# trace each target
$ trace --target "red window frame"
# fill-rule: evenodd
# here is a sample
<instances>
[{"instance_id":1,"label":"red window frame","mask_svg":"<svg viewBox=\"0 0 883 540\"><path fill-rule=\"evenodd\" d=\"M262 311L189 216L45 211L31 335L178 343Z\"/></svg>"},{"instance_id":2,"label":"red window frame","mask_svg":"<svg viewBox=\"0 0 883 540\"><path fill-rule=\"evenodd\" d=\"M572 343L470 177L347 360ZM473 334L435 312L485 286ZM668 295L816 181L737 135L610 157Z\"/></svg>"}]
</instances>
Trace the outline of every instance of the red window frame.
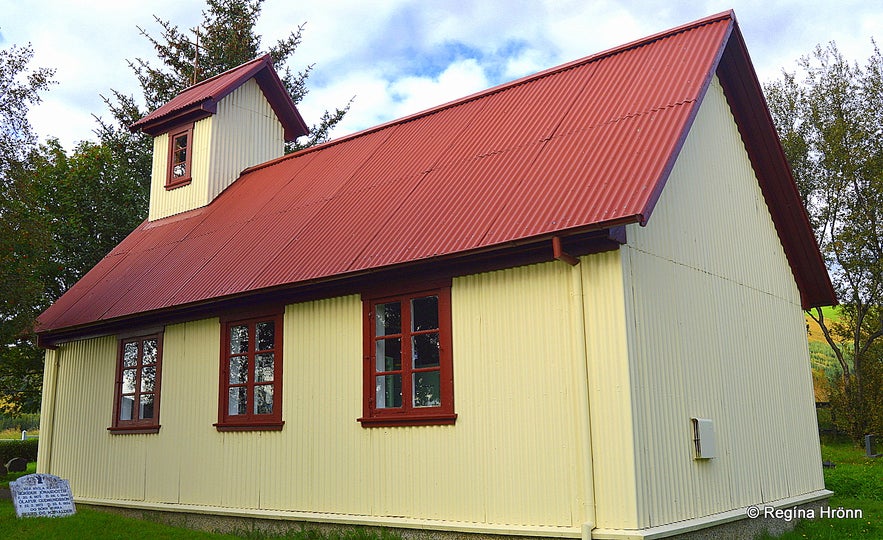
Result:
<instances>
[{"instance_id":1,"label":"red window frame","mask_svg":"<svg viewBox=\"0 0 883 540\"><path fill-rule=\"evenodd\" d=\"M375 296L363 295L364 324L363 331L364 352L363 373L363 416L358 420L363 427L438 425L454 424L457 417L454 407L450 286L391 295ZM412 312L415 300L433 297L437 298L437 328L416 328ZM417 406L415 402L416 385L421 373L430 376L424 380L432 381L437 371L440 405ZM422 335L431 340L433 334L438 334L438 365L418 366L414 350L418 348L417 341ZM378 331L377 306L393 305L399 304L399 327ZM391 364L380 367L377 360L378 350L386 348L388 343L399 343L391 348L399 355L398 366L393 359ZM395 391L399 392L398 403L390 406L378 405L378 395L385 399L386 385L395 380L399 381L398 385L392 384L392 392L386 392L396 398ZM434 383L423 388L436 389Z\"/></svg>"},{"instance_id":2,"label":"red window frame","mask_svg":"<svg viewBox=\"0 0 883 540\"><path fill-rule=\"evenodd\" d=\"M214 424L219 431L281 430L284 424L282 417L283 333L283 313L279 312L245 318L221 318L221 338L218 423ZM273 354L272 381L266 379L256 380L256 357ZM259 413L255 411L255 396L258 389L270 387L272 398L272 411L268 413ZM258 348L257 327L266 323L273 323L273 346ZM244 391L244 413L230 414L230 401L231 389L240 392ZM231 342L231 330L238 327L247 327L247 349L243 351L240 347L242 341ZM245 371L240 371L231 377L231 362L242 362L245 358ZM268 372L264 371L262 377L266 377Z\"/></svg>"},{"instance_id":3,"label":"red window frame","mask_svg":"<svg viewBox=\"0 0 883 540\"><path fill-rule=\"evenodd\" d=\"M166 189L173 189L190 184L192 180L191 171L193 140L193 129L194 125L192 123L182 128L169 132L168 147ZM182 162L176 150L176 140L182 136L186 138L186 142L182 149L184 153L184 158ZM184 167L182 176L174 176L175 166L181 165Z\"/></svg>"},{"instance_id":4,"label":"red window frame","mask_svg":"<svg viewBox=\"0 0 883 540\"><path fill-rule=\"evenodd\" d=\"M123 338L118 339L118 348L112 426L106 429L115 433L156 433L160 430L159 417L160 409L162 354L162 332ZM153 395L153 406L150 418L141 418L143 411L141 407L142 398ZM150 356L149 342L155 342L152 348L154 356ZM149 382L149 374L152 370L154 380ZM123 406L124 398L130 404L128 408ZM134 357L129 353L134 348ZM123 420L121 416L131 416Z\"/></svg>"}]
</instances>

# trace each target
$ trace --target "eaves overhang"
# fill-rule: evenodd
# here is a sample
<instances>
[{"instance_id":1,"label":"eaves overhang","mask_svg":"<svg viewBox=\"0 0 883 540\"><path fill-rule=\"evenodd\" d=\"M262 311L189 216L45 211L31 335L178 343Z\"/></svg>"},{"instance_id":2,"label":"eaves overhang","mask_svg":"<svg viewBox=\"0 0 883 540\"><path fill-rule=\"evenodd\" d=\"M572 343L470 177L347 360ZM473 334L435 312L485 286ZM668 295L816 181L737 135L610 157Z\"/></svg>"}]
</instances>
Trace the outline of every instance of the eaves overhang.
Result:
<instances>
[{"instance_id":1,"label":"eaves overhang","mask_svg":"<svg viewBox=\"0 0 883 540\"><path fill-rule=\"evenodd\" d=\"M134 123L128 128L133 132L141 131L155 137L179 126L216 114L218 102L250 79L254 78L283 127L285 140L290 141L309 133L309 129L300 114L278 75L273 67L271 55L265 55L250 62L189 87L165 104Z\"/></svg>"},{"instance_id":2,"label":"eaves overhang","mask_svg":"<svg viewBox=\"0 0 883 540\"><path fill-rule=\"evenodd\" d=\"M835 305L838 301L806 210L803 204L757 77L737 22L733 18L733 29L716 70L753 168L799 290L803 309Z\"/></svg>"},{"instance_id":3,"label":"eaves overhang","mask_svg":"<svg viewBox=\"0 0 883 540\"><path fill-rule=\"evenodd\" d=\"M558 250L576 258L619 249L627 241L625 225L638 222L639 215L626 219L580 230L563 231L476 250L331 276L236 294L79 325L45 331L37 330L38 346L51 349L66 342L115 334L137 328L160 326L219 316L220 314L267 306L275 306L359 293L393 282L401 284L411 281L422 283L561 259Z\"/></svg>"}]
</instances>

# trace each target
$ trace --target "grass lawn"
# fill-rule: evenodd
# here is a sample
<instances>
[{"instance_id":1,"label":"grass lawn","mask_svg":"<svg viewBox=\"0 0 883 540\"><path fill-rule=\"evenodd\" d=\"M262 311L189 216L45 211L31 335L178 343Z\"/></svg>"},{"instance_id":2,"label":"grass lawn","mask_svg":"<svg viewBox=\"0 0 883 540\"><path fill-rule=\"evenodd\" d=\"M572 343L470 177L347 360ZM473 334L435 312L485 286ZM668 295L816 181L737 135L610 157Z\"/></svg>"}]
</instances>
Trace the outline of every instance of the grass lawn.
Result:
<instances>
[{"instance_id":1,"label":"grass lawn","mask_svg":"<svg viewBox=\"0 0 883 540\"><path fill-rule=\"evenodd\" d=\"M813 539L883 539L883 458L867 459L863 450L843 441L822 440L822 460L834 461L836 468L824 470L826 487L836 493L830 501L831 509L861 510L864 517L848 519L824 518L799 523L795 530L779 537L784 540ZM244 531L240 534L218 534L182 529L83 508L78 510L76 515L64 518L41 518L17 519L11 500L2 500L0 504L0 538L33 539L206 539L236 539L241 538L264 539L280 537ZM300 540L397 540L397 536L387 533L377 535L359 530L336 536L326 536L307 529L284 537ZM0 485L24 473L8 475ZM33 472L34 464L30 464L28 472Z\"/></svg>"},{"instance_id":2,"label":"grass lawn","mask_svg":"<svg viewBox=\"0 0 883 540\"><path fill-rule=\"evenodd\" d=\"M803 521L794 530L777 538L785 540L812 539L883 539L883 458L865 458L864 449L855 447L849 442L822 439L822 459L834 462L837 467L824 470L826 488L835 492L829 503L832 509L839 508L862 511L863 517L850 519L818 518L812 521Z\"/></svg>"},{"instance_id":3,"label":"grass lawn","mask_svg":"<svg viewBox=\"0 0 883 540\"><path fill-rule=\"evenodd\" d=\"M294 531L285 536L268 535L258 531L232 531L228 534L213 533L173 527L154 522L135 519L78 506L76 515L60 518L31 518L17 519L12 500L0 500L0 538L14 538L18 540L90 540L117 539L134 540L173 539L196 540L239 540L243 538L257 540L284 538L298 540L401 540L399 536L386 532L378 534L359 529L339 534L325 535L313 530ZM27 471L0 476L0 487L8 487L9 482L23 475L35 473L36 463L29 463Z\"/></svg>"}]
</instances>

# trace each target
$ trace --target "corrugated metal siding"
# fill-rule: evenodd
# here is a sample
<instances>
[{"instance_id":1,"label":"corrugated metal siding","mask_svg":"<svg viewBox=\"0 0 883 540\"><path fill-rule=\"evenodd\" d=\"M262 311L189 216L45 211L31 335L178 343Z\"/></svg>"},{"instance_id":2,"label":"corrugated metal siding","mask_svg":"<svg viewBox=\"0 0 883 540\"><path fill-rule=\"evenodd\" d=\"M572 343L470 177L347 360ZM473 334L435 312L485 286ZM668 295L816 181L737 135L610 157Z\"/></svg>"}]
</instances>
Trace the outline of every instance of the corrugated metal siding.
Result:
<instances>
[{"instance_id":1,"label":"corrugated metal siding","mask_svg":"<svg viewBox=\"0 0 883 540\"><path fill-rule=\"evenodd\" d=\"M219 101L216 114L195 123L192 153L192 181L189 185L166 191L168 133L154 138L154 153L149 220L153 221L205 206L239 177L240 173L248 167L280 157L284 150L284 138L282 126L257 83L251 79Z\"/></svg>"},{"instance_id":2,"label":"corrugated metal siding","mask_svg":"<svg viewBox=\"0 0 883 540\"><path fill-rule=\"evenodd\" d=\"M518 524L542 524L578 527L588 518L585 493L592 488L586 485L586 448L581 448L580 425L588 420L579 417L580 379L585 380L585 366L577 340L584 337L574 335L572 306L571 267L555 262L456 279L452 290L455 384L458 417L455 462L466 469L448 494L456 500L459 496L462 507L475 506L474 512L483 512L489 522Z\"/></svg>"},{"instance_id":3,"label":"corrugated metal siding","mask_svg":"<svg viewBox=\"0 0 883 540\"><path fill-rule=\"evenodd\" d=\"M210 150L206 148L206 159L210 159L207 200L211 201L222 191L234 181L245 168L274 159L283 155L285 141L282 126L257 83L252 79L235 90L219 102L212 129L212 144Z\"/></svg>"},{"instance_id":4,"label":"corrugated metal siding","mask_svg":"<svg viewBox=\"0 0 883 540\"><path fill-rule=\"evenodd\" d=\"M47 349L44 360L44 367L40 417L40 444L38 445L37 468L37 473L49 473L51 465L52 446L55 431L54 427L55 413L57 402L56 388L57 380L57 367L58 355L56 349Z\"/></svg>"},{"instance_id":5,"label":"corrugated metal siding","mask_svg":"<svg viewBox=\"0 0 883 540\"><path fill-rule=\"evenodd\" d=\"M632 341L636 351L631 361L637 459L639 527L659 525L807 493L823 488L805 330L798 290L720 85L714 80L651 221L646 228L628 227L629 246L622 250L634 308ZM706 462L693 460L691 416L713 419L719 457Z\"/></svg>"},{"instance_id":6,"label":"corrugated metal siding","mask_svg":"<svg viewBox=\"0 0 883 540\"><path fill-rule=\"evenodd\" d=\"M149 211L148 220L156 220L204 206L210 201L207 194L209 163L208 156L211 145L213 117L208 117L194 123L191 169L191 184L169 190L165 189L166 179L168 171L168 154L169 134L165 133L154 138L154 150Z\"/></svg>"},{"instance_id":7,"label":"corrugated metal siding","mask_svg":"<svg viewBox=\"0 0 883 540\"><path fill-rule=\"evenodd\" d=\"M624 289L623 270L619 251L580 257L579 267L583 282L583 297L590 414L595 504L595 526L600 527L637 528L637 485L633 423L631 375L629 361L627 320L629 315L626 297L629 291Z\"/></svg>"},{"instance_id":8,"label":"corrugated metal siding","mask_svg":"<svg viewBox=\"0 0 883 540\"><path fill-rule=\"evenodd\" d=\"M580 352L583 336L573 328L581 320L572 277L581 270L555 262L455 279L452 289L456 425L365 429L356 420L362 414L362 303L356 295L287 306L284 325L283 431L275 432L220 433L216 431L220 323L215 318L165 327L160 416L162 430L154 435L109 435L117 341L111 337L64 344L59 350L58 399L65 405L56 416L51 472L70 479L76 497L188 504L259 510L275 510L457 522L500 527L550 527L573 537L590 514L591 480L588 450L579 434L587 420L578 413L586 367ZM585 303L602 314L605 297L591 292ZM604 255L594 267L602 268L617 262Z\"/></svg>"},{"instance_id":9,"label":"corrugated metal siding","mask_svg":"<svg viewBox=\"0 0 883 540\"><path fill-rule=\"evenodd\" d=\"M50 472L68 479L76 496L89 496L141 500L144 495L144 479L143 468L131 467L143 462L147 439L131 444L142 435L135 435L125 441L110 436L106 429L112 420L116 349L117 343L113 336L69 343L58 349L56 398L60 406L56 407L51 449ZM121 452L121 442L128 443L128 452Z\"/></svg>"}]
</instances>

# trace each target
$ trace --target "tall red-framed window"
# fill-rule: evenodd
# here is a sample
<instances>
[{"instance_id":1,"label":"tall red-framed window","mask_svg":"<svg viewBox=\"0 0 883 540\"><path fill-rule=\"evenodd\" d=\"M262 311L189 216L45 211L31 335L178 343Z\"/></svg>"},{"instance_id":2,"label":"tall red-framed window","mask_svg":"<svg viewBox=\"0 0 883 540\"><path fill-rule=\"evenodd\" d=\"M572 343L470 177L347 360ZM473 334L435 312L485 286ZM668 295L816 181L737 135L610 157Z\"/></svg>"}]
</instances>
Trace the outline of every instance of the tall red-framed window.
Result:
<instances>
[{"instance_id":1,"label":"tall red-framed window","mask_svg":"<svg viewBox=\"0 0 883 540\"><path fill-rule=\"evenodd\" d=\"M244 319L222 319L222 332L219 401L219 420L215 425L219 431L280 430L284 423L282 419L282 311L276 313Z\"/></svg>"},{"instance_id":2,"label":"tall red-framed window","mask_svg":"<svg viewBox=\"0 0 883 540\"><path fill-rule=\"evenodd\" d=\"M359 419L364 427L380 426L450 424L455 423L452 354L450 286L434 289L373 298L364 298L364 364L363 417Z\"/></svg>"},{"instance_id":3,"label":"tall red-framed window","mask_svg":"<svg viewBox=\"0 0 883 540\"><path fill-rule=\"evenodd\" d=\"M162 332L119 340L115 388L115 401L112 426L108 428L111 432L126 433L156 433L160 430L159 416L162 352Z\"/></svg>"},{"instance_id":4,"label":"tall red-framed window","mask_svg":"<svg viewBox=\"0 0 883 540\"><path fill-rule=\"evenodd\" d=\"M168 164L166 184L166 189L172 189L186 185L191 183L191 170L193 139L193 125L192 123L182 128L169 132L169 147Z\"/></svg>"}]
</instances>

